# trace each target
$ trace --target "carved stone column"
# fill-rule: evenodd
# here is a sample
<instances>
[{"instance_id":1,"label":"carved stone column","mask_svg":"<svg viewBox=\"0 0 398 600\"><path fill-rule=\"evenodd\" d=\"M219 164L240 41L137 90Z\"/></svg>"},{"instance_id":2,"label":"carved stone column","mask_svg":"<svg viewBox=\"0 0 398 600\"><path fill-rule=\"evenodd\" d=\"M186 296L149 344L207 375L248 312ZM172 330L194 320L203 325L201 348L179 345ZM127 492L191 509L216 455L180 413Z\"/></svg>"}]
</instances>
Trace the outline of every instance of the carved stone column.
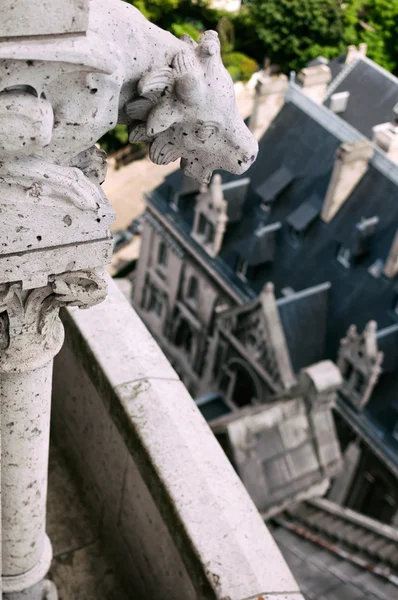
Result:
<instances>
[{"instance_id":1,"label":"carved stone column","mask_svg":"<svg viewBox=\"0 0 398 600\"><path fill-rule=\"evenodd\" d=\"M181 41L150 24L134 7L118 0L23 0L5 1L0 26L0 389L2 460L1 464L2 522L2 592L8 600L52 600L57 596L53 585L43 580L51 561L51 545L45 533L45 507L46 501L52 362L64 339L58 311L61 306L76 305L86 309L104 298L106 291L102 273L112 254L112 240L108 229L115 215L99 186L106 177L105 155L93 144L118 122L129 125L130 140L150 142L150 158L159 165L180 158L185 173L206 183L214 169L225 169L238 174L247 170L256 158L258 146L237 111L232 81L222 64L219 40L215 32L206 32L197 44L186 35Z\"/></svg>"},{"instance_id":2,"label":"carved stone column","mask_svg":"<svg viewBox=\"0 0 398 600\"><path fill-rule=\"evenodd\" d=\"M25 291L21 282L2 285L0 289L0 373L2 460L1 467L2 489L2 585L6 597L17 598L16 592L25 591L34 586L29 598L42 598L42 586L36 585L46 574L50 566L52 556L51 545L45 533L48 450L49 442L52 366L53 358L63 344L63 328L57 312L61 306L76 305L86 308L102 300L106 292L106 282L101 272L78 271L49 277L48 286Z\"/></svg>"}]
</instances>

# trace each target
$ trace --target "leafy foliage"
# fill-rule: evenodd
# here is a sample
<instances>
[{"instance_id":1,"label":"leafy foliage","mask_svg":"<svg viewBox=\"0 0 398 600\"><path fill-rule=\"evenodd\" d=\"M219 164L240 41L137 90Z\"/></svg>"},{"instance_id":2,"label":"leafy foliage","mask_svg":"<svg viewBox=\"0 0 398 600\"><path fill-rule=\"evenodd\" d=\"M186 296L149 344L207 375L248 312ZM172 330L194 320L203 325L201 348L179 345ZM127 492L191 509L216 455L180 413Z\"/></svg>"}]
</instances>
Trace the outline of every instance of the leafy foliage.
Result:
<instances>
[{"instance_id":1,"label":"leafy foliage","mask_svg":"<svg viewBox=\"0 0 398 600\"><path fill-rule=\"evenodd\" d=\"M244 54L239 52L230 52L223 56L223 61L225 66L228 70L231 76L234 81L248 81L252 76L258 69L258 65L256 61Z\"/></svg>"},{"instance_id":2,"label":"leafy foliage","mask_svg":"<svg viewBox=\"0 0 398 600\"><path fill-rule=\"evenodd\" d=\"M298 70L309 60L320 54L330 57L344 51L343 32L344 28L342 4L334 0L247 0L245 13L246 27L251 27L252 31L251 37L262 41L261 52L270 58L272 62L280 65L283 70Z\"/></svg>"},{"instance_id":3,"label":"leafy foliage","mask_svg":"<svg viewBox=\"0 0 398 600\"><path fill-rule=\"evenodd\" d=\"M344 11L344 23L345 39L348 44L368 43L368 56L382 66L398 75L398 0L350 0Z\"/></svg>"}]
</instances>

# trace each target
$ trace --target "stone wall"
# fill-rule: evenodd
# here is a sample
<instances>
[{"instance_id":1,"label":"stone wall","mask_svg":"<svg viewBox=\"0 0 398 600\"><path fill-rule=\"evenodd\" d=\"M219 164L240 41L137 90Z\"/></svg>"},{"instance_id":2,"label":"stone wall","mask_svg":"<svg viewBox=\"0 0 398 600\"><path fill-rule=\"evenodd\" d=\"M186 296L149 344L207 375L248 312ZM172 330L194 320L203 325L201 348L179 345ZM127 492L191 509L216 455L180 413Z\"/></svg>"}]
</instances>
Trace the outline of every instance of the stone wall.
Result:
<instances>
[{"instance_id":1,"label":"stone wall","mask_svg":"<svg viewBox=\"0 0 398 600\"><path fill-rule=\"evenodd\" d=\"M71 309L63 314L67 342L54 363L53 432L75 469L100 531L116 560L129 590L135 599L203 600L208 599L231 600L302 600L296 584L272 538L241 483L180 380L114 282L109 281L110 291L106 301L88 312Z\"/></svg>"}]
</instances>

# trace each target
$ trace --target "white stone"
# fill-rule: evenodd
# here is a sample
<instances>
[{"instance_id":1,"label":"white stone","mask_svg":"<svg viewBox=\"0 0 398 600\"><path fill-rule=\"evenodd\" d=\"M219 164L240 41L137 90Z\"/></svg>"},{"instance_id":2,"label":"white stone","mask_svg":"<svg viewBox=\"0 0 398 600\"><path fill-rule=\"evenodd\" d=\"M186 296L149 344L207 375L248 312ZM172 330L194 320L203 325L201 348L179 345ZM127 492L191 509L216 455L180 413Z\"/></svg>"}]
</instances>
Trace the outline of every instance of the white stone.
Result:
<instances>
[{"instance_id":1,"label":"white stone","mask_svg":"<svg viewBox=\"0 0 398 600\"><path fill-rule=\"evenodd\" d=\"M88 312L68 310L68 343L58 361L56 379L55 411L59 432L64 431L62 421L75 424L64 433L74 439L73 450L77 461L89 467L106 501L108 535L123 538L124 562L132 565L131 581L142 585L142 596L157 600L166 597L178 600L200 597L199 585L203 583L215 599L241 600L264 597L302 600L298 588L277 547L243 486L185 388L171 368L167 375L163 368L163 355L115 283L110 280L108 299ZM109 454L105 445L101 451L101 430L109 437L120 436L124 438L128 456L124 489L120 485L125 457L118 441L111 442L116 455ZM130 380L115 386L116 354L124 356L126 373L130 372ZM72 371L68 378L61 371L65 355ZM97 410L101 413L100 425L91 427ZM183 562L181 574L175 567L174 557ZM104 472L99 473L96 456L99 452ZM132 329L137 332L138 338L133 338L124 331ZM94 357L87 365L87 347ZM154 566L149 574L146 556ZM142 359L143 353L151 356L151 361ZM79 389L88 402L82 404ZM116 456L121 464L114 468ZM88 424L91 434L84 435ZM151 352L144 352L148 344ZM106 476L113 469L114 474Z\"/></svg>"},{"instance_id":2,"label":"white stone","mask_svg":"<svg viewBox=\"0 0 398 600\"><path fill-rule=\"evenodd\" d=\"M63 330L57 314L61 306L89 307L103 299L107 291L102 272L113 250L109 230L114 214L100 188L106 173L105 155L94 146L98 139L119 122L129 124L131 141L144 140L150 142L150 156L158 165L180 157L184 172L206 182L215 168L242 174L253 163L259 147L237 111L233 84L221 61L220 44L216 32L206 32L197 44L186 36L181 41L148 22L135 7L118 0L3 0L0 29L0 374L3 450L5 454L3 488L3 588L9 593L26 593L31 600L37 600L38 585L48 565L50 548L44 532L51 361L63 342ZM114 386L131 381L122 352L113 356L115 367ZM147 370L155 353L153 347L136 362L138 372ZM27 479L37 482L37 502L30 497ZM176 377L165 360L159 366L172 380ZM118 349L122 350L127 333L125 328ZM18 465L19 479L13 475L14 465Z\"/></svg>"},{"instance_id":3,"label":"white stone","mask_svg":"<svg viewBox=\"0 0 398 600\"><path fill-rule=\"evenodd\" d=\"M0 37L13 37L58 34L65 34L85 31L88 23L88 0L65 0L62 4L48 0L43 0L38 3L31 0L2 0L0 27Z\"/></svg>"}]
</instances>

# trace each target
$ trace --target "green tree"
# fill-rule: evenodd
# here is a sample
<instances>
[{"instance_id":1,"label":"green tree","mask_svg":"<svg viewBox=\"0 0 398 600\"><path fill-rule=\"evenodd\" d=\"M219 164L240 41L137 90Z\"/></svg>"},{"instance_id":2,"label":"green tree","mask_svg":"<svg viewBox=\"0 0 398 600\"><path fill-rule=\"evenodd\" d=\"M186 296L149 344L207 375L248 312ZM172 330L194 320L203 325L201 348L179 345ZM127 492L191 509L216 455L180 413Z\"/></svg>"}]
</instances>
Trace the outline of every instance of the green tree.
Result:
<instances>
[{"instance_id":1,"label":"green tree","mask_svg":"<svg viewBox=\"0 0 398 600\"><path fill-rule=\"evenodd\" d=\"M272 62L280 65L283 70L298 70L309 60L321 54L328 58L335 56L343 51L345 47L344 38L344 5L336 0L247 0L245 9L240 17L247 29L251 28L252 32L249 39L256 39L261 42L261 52L269 57Z\"/></svg>"},{"instance_id":2,"label":"green tree","mask_svg":"<svg viewBox=\"0 0 398 600\"><path fill-rule=\"evenodd\" d=\"M343 16L344 24L344 34L346 42L352 44L366 43L368 47L368 56L386 69L398 74L398 0L350 0L345 7Z\"/></svg>"}]
</instances>

